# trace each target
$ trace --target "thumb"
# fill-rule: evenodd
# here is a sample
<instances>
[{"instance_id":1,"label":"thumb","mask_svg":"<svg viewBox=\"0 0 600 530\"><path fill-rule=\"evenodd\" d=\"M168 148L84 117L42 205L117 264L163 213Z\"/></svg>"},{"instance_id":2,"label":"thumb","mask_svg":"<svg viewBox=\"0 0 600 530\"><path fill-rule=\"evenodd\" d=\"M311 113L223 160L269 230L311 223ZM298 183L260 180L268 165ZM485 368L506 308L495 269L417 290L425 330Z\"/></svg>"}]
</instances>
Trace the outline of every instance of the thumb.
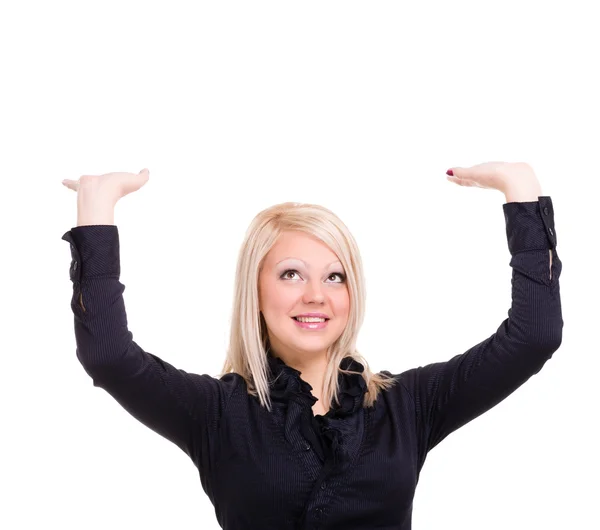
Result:
<instances>
[{"instance_id":1,"label":"thumb","mask_svg":"<svg viewBox=\"0 0 600 530\"><path fill-rule=\"evenodd\" d=\"M141 179L142 183L141 185L144 185L149 179L149 172L148 168L144 168L138 173L138 177Z\"/></svg>"},{"instance_id":2,"label":"thumb","mask_svg":"<svg viewBox=\"0 0 600 530\"><path fill-rule=\"evenodd\" d=\"M79 180L63 179L62 182L63 185L72 190L77 192L78 190L79 184Z\"/></svg>"}]
</instances>

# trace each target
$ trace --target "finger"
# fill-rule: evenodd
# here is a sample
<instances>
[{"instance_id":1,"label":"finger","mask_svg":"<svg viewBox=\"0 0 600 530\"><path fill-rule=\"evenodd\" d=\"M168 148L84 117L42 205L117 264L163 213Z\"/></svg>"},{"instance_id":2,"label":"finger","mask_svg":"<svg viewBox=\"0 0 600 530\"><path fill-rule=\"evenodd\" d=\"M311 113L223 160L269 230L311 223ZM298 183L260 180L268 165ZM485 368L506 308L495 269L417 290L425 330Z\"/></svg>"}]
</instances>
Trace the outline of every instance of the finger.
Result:
<instances>
[{"instance_id":1,"label":"finger","mask_svg":"<svg viewBox=\"0 0 600 530\"><path fill-rule=\"evenodd\" d=\"M455 173L454 174L450 174L451 171L454 171L452 170L448 170L447 174L448 174L447 178L449 181L454 182L458 184L460 184L464 183L465 179L464 178L459 176Z\"/></svg>"},{"instance_id":2,"label":"finger","mask_svg":"<svg viewBox=\"0 0 600 530\"><path fill-rule=\"evenodd\" d=\"M452 182L458 185L466 187L474 187L478 185L474 182L474 181L466 179L462 179L454 176L448 176L447 179Z\"/></svg>"},{"instance_id":3,"label":"finger","mask_svg":"<svg viewBox=\"0 0 600 530\"><path fill-rule=\"evenodd\" d=\"M455 178L460 180L464 180L465 178L469 178L471 172L468 170L471 168L457 167L453 167L449 169L448 169L447 173Z\"/></svg>"},{"instance_id":4,"label":"finger","mask_svg":"<svg viewBox=\"0 0 600 530\"><path fill-rule=\"evenodd\" d=\"M78 192L79 182L78 180L64 179L61 183L71 190Z\"/></svg>"},{"instance_id":5,"label":"finger","mask_svg":"<svg viewBox=\"0 0 600 530\"><path fill-rule=\"evenodd\" d=\"M142 187L149 179L149 170L146 168L145 168L141 170L138 175L142 180Z\"/></svg>"},{"instance_id":6,"label":"finger","mask_svg":"<svg viewBox=\"0 0 600 530\"><path fill-rule=\"evenodd\" d=\"M447 177L451 181L457 184L464 186L474 186L476 185L473 180L473 172L472 168L458 167L453 167L447 170L447 174L451 176Z\"/></svg>"},{"instance_id":7,"label":"finger","mask_svg":"<svg viewBox=\"0 0 600 530\"><path fill-rule=\"evenodd\" d=\"M463 178L452 177L448 177L450 180L458 185L465 187L470 187L477 186L475 182L471 180Z\"/></svg>"}]
</instances>

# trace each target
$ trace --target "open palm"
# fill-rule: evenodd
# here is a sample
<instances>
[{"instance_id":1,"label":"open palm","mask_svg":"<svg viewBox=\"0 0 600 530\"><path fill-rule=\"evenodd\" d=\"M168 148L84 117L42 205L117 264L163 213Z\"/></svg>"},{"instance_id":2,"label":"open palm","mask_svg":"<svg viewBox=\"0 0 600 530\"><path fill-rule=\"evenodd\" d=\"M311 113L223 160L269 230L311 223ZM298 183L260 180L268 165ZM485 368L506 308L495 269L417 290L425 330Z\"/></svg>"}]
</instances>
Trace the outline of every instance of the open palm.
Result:
<instances>
[{"instance_id":1,"label":"open palm","mask_svg":"<svg viewBox=\"0 0 600 530\"><path fill-rule=\"evenodd\" d=\"M450 169L454 176L449 176L448 180L462 186L473 187L477 187L498 190L506 194L510 186L514 186L529 183L536 179L535 174L531 166L525 162L512 163L497 161L492 161L479 164L469 167L454 167Z\"/></svg>"},{"instance_id":2,"label":"open palm","mask_svg":"<svg viewBox=\"0 0 600 530\"><path fill-rule=\"evenodd\" d=\"M100 175L83 175L77 180L66 179L62 181L63 185L79 193L82 189L88 191L95 195L109 198L116 203L120 198L141 188L149 180L149 171L145 168L138 173L122 172L113 172Z\"/></svg>"}]
</instances>

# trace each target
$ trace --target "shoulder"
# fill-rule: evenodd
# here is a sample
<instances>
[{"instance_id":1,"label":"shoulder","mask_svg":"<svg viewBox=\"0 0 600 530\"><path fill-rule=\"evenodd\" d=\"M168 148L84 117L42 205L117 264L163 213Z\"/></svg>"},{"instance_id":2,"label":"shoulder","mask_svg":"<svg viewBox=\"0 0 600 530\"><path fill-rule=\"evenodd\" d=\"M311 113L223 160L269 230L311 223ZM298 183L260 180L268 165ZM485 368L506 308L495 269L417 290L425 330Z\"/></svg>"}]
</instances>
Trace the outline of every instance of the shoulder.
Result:
<instances>
[{"instance_id":1,"label":"shoulder","mask_svg":"<svg viewBox=\"0 0 600 530\"><path fill-rule=\"evenodd\" d=\"M246 382L240 374L233 372L222 374L219 378L215 378L219 385L223 387L224 389L228 389L230 393L234 392L238 387L246 386Z\"/></svg>"},{"instance_id":2,"label":"shoulder","mask_svg":"<svg viewBox=\"0 0 600 530\"><path fill-rule=\"evenodd\" d=\"M388 389L384 390L385 391L396 395L401 394L409 397L414 403L413 390L414 386L413 382L415 374L415 369L414 368L398 373L394 373L388 370L382 370L378 373L382 374L388 378L393 379L396 383Z\"/></svg>"},{"instance_id":3,"label":"shoulder","mask_svg":"<svg viewBox=\"0 0 600 530\"><path fill-rule=\"evenodd\" d=\"M240 387L245 383L242 377L236 373L228 373L216 376L205 373L195 373L189 372L188 375L196 388L201 390L201 396L203 400L218 399L223 404L227 403Z\"/></svg>"}]
</instances>

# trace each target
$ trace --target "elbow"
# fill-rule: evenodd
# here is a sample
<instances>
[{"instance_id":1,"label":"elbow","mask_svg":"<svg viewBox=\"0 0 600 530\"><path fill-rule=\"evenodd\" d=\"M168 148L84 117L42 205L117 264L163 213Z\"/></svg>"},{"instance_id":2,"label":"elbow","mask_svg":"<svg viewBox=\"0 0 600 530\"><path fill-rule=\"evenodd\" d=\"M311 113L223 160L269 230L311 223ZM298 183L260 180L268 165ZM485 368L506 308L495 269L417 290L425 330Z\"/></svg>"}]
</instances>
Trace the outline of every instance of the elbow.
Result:
<instances>
[{"instance_id":1,"label":"elbow","mask_svg":"<svg viewBox=\"0 0 600 530\"><path fill-rule=\"evenodd\" d=\"M87 374L96 382L107 380L111 380L117 377L129 377L143 369L146 363L146 359L140 347L133 340L129 340L123 345L102 343L88 346L85 350L77 349L77 357Z\"/></svg>"},{"instance_id":2,"label":"elbow","mask_svg":"<svg viewBox=\"0 0 600 530\"><path fill-rule=\"evenodd\" d=\"M557 336L549 336L541 340L537 340L534 342L535 346L535 351L540 354L544 362L551 358L556 351L560 348L562 340L562 334Z\"/></svg>"},{"instance_id":3,"label":"elbow","mask_svg":"<svg viewBox=\"0 0 600 530\"><path fill-rule=\"evenodd\" d=\"M559 329L550 330L554 333L549 333L543 336L541 340L536 341L536 343L541 350L551 355L560 348L562 341L562 327Z\"/></svg>"},{"instance_id":4,"label":"elbow","mask_svg":"<svg viewBox=\"0 0 600 530\"><path fill-rule=\"evenodd\" d=\"M543 324L539 324L529 331L526 336L526 341L528 345L543 354L551 354L558 350L562 342L562 333L563 325L562 316L558 319L548 319Z\"/></svg>"}]
</instances>

